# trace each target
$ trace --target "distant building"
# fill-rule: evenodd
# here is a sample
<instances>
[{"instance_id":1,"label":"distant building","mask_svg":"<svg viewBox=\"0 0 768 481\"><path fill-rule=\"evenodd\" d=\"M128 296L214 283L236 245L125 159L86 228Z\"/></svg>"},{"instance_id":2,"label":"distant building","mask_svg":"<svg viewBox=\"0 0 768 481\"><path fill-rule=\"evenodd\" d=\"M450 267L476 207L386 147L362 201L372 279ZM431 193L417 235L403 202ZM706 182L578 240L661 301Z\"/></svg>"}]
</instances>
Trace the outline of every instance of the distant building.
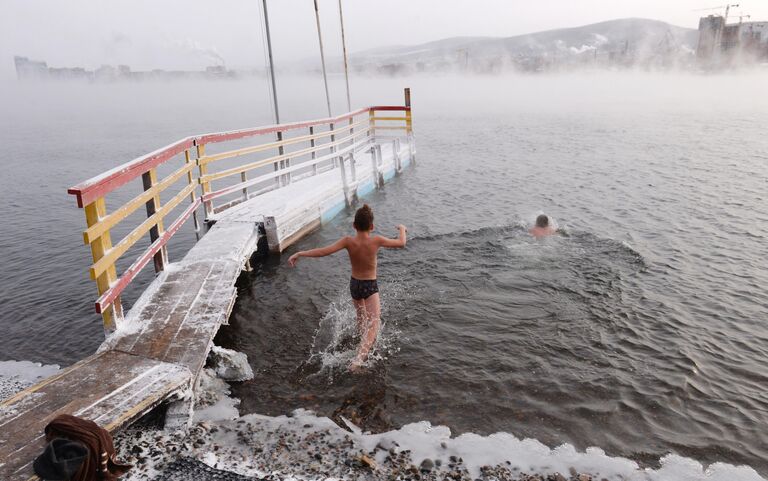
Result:
<instances>
[{"instance_id":1,"label":"distant building","mask_svg":"<svg viewBox=\"0 0 768 481\"><path fill-rule=\"evenodd\" d=\"M699 28L699 39L696 54L700 63L713 66L724 66L731 65L737 62L761 60L768 60L768 22L741 22L733 24L726 24L726 19L721 16L711 15L700 19Z\"/></svg>"},{"instance_id":2,"label":"distant building","mask_svg":"<svg viewBox=\"0 0 768 481\"><path fill-rule=\"evenodd\" d=\"M131 68L127 65L118 65L116 73L118 77L122 78L123 79L127 79L131 77Z\"/></svg>"},{"instance_id":3,"label":"distant building","mask_svg":"<svg viewBox=\"0 0 768 481\"><path fill-rule=\"evenodd\" d=\"M768 48L768 22L750 22L748 23L741 24L741 40L743 47L748 51L762 51L765 55Z\"/></svg>"},{"instance_id":4,"label":"distant building","mask_svg":"<svg viewBox=\"0 0 768 481\"><path fill-rule=\"evenodd\" d=\"M57 68L49 67L46 62L31 60L27 57L15 56L14 61L18 79L23 81L37 79L66 80L82 80L103 82L124 81L164 80L183 79L204 79L208 80L237 78L238 72L227 70L225 66L209 66L203 71L171 71L160 69L155 69L151 71L134 71L127 65L102 65L93 72L80 67L72 67Z\"/></svg>"},{"instance_id":5,"label":"distant building","mask_svg":"<svg viewBox=\"0 0 768 481\"><path fill-rule=\"evenodd\" d=\"M720 43L721 34L725 23L724 17L711 15L707 17L700 18L699 27L699 37L696 54L698 59L703 60L709 60L714 56L716 48Z\"/></svg>"},{"instance_id":6,"label":"distant building","mask_svg":"<svg viewBox=\"0 0 768 481\"><path fill-rule=\"evenodd\" d=\"M48 67L46 62L36 61L30 61L27 57L15 56L14 59L17 76L19 80L24 79L48 78Z\"/></svg>"}]
</instances>

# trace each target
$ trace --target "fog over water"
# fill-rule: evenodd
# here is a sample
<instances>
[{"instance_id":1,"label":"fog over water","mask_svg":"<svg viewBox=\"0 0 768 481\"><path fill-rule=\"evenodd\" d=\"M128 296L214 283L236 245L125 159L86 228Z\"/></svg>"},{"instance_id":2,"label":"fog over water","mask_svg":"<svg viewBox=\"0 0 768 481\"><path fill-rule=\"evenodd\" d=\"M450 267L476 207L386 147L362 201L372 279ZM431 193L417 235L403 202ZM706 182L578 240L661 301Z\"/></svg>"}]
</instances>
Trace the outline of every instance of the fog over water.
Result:
<instances>
[{"instance_id":1,"label":"fog over water","mask_svg":"<svg viewBox=\"0 0 768 481\"><path fill-rule=\"evenodd\" d=\"M392 234L395 223L407 223L411 239L405 251L382 254L380 272L386 323L377 361L365 377L351 378L326 362L329 355L349 348L327 340L345 321L347 267L343 256L303 262L297 272L286 268L286 257L269 259L241 280L232 325L222 330L217 342L247 352L258 378L235 387L244 411L279 415L299 406L314 409L321 415L346 415L374 432L425 419L460 432L507 432L553 445L568 441L581 449L591 445L650 464L673 451L703 461L748 464L766 476L768 383L764 368L768 345L765 259L768 255L768 136L767 72L754 71L737 75L610 73L544 76L353 78L353 106L402 103L402 87L411 86L419 164L369 198L381 234ZM100 320L91 307L97 292L86 271L91 256L81 240L85 217L65 188L93 175L187 135L268 124L272 115L264 79L244 81L124 84L8 83L0 92L0 142L7 158L0 182L7 234L0 238L0 358L68 365L93 352L103 338ZM278 85L283 121L324 117L325 103L321 78L284 77ZM541 242L531 240L524 229L541 211L553 216L566 234ZM299 248L315 247L348 232L352 212L344 212L333 222L300 242ZM170 245L171 259L178 259L195 239L188 224ZM345 110L342 78L332 77L334 113ZM147 272L125 294L128 305L152 278Z\"/></svg>"},{"instance_id":2,"label":"fog over water","mask_svg":"<svg viewBox=\"0 0 768 481\"><path fill-rule=\"evenodd\" d=\"M261 67L265 64L262 52L260 1L230 0L213 9L205 0L168 0L161 2L142 0L114 0L107 5L94 0L38 1L6 0L0 22L0 80L13 77L13 55L27 56L57 67L78 66L93 69L103 64L127 64L137 70L149 70L157 68L198 70L220 63L220 56L229 68ZM567 28L621 18L648 18L687 28L697 28L700 15L724 14L724 8L711 9L723 3L706 0L628 0L623 1L605 0L550 0L542 2L511 2L507 0L479 0L447 3L440 0L390 0L386 2L347 1L343 3L348 50L352 55L372 48L412 45L453 37L505 37L554 29ZM313 3L305 0L268 1L275 58L279 69L297 60L310 59L319 68L317 41ZM342 55L337 0L318 0L326 53L331 60ZM753 21L768 20L768 4L760 0L745 0L730 11L734 22L737 15L750 14Z\"/></svg>"}]
</instances>

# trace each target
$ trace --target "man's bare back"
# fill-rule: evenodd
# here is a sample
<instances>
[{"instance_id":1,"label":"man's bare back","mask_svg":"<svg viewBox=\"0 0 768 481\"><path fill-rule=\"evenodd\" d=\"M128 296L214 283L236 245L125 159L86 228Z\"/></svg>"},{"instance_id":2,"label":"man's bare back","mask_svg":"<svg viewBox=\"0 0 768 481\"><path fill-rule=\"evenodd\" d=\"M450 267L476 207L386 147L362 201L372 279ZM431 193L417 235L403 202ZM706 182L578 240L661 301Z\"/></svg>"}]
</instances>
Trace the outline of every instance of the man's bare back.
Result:
<instances>
[{"instance_id":1,"label":"man's bare back","mask_svg":"<svg viewBox=\"0 0 768 481\"><path fill-rule=\"evenodd\" d=\"M351 277L361 280L372 280L377 278L377 253L381 243L377 241L382 238L379 236L372 237L366 233L358 233L356 236L350 236L345 238L345 247L348 253L351 265Z\"/></svg>"},{"instance_id":2,"label":"man's bare back","mask_svg":"<svg viewBox=\"0 0 768 481\"><path fill-rule=\"evenodd\" d=\"M406 226L398 225L399 235L397 239L371 235L373 228L373 214L367 204L356 212L354 226L357 233L353 236L346 236L329 246L296 253L289 258L289 265L294 267L300 257L324 257L345 248L349 256L351 267L350 292L356 310L358 326L361 333L361 342L356 356L351 365L351 370L358 370L367 358L376 340L380 327L380 303L377 279L377 254L380 247L401 248L406 246Z\"/></svg>"},{"instance_id":3,"label":"man's bare back","mask_svg":"<svg viewBox=\"0 0 768 481\"><path fill-rule=\"evenodd\" d=\"M401 225L397 227L401 234L398 239L391 239L381 236L372 236L368 233L357 232L355 236L351 236L345 237L345 247L349 255L351 266L351 274L353 278L361 280L373 280L377 278L377 254L380 247L395 248L405 247L405 227Z\"/></svg>"}]
</instances>

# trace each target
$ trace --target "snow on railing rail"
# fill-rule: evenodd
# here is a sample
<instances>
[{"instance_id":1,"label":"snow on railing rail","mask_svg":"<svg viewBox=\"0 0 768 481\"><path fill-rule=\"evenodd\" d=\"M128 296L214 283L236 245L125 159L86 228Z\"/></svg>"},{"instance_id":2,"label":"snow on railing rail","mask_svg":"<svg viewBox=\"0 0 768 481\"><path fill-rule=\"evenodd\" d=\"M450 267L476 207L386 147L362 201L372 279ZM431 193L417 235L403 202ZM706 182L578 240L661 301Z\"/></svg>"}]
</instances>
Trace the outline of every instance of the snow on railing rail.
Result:
<instances>
[{"instance_id":1,"label":"snow on railing rail","mask_svg":"<svg viewBox=\"0 0 768 481\"><path fill-rule=\"evenodd\" d=\"M302 175L315 175L322 169L343 168L343 158L362 146L375 140L376 130L401 130L410 136L412 129L409 92L406 88L406 106L371 106L334 117L188 137L114 168L68 189L68 193L76 197L78 207L85 209L87 229L83 233L84 243L90 245L93 259L89 274L96 282L99 295L95 310L103 316L105 330L111 331L123 315L120 294L152 259L157 273L163 270L168 261L167 242L191 216L194 220L195 229L199 230L197 207L204 205L205 218L261 193L288 185L292 176L306 169ZM108 213L106 196L138 179L142 178L143 192ZM113 245L112 230L144 205L148 217ZM276 140L262 141L253 145L206 155L206 146L275 134ZM115 263L148 233L150 244L119 276ZM269 156L252 160L212 172L213 165L219 162L258 154ZM186 198L189 203L166 227L165 222L176 208L180 208ZM375 116L378 111L401 111L403 116ZM284 138L284 134L308 128L307 134ZM238 195L220 206L214 206L213 200ZM160 167L174 170L159 180L157 171ZM160 195L171 191L173 196L162 205ZM227 180L231 183L213 190L213 183ZM249 189L265 183L270 184L250 194ZM231 176L238 176L240 181L232 184ZM255 171L256 176L248 180L248 174ZM273 171L265 171L271 164ZM278 155L267 154L276 150ZM290 146L298 150L287 151ZM300 162L292 166L291 160Z\"/></svg>"}]
</instances>

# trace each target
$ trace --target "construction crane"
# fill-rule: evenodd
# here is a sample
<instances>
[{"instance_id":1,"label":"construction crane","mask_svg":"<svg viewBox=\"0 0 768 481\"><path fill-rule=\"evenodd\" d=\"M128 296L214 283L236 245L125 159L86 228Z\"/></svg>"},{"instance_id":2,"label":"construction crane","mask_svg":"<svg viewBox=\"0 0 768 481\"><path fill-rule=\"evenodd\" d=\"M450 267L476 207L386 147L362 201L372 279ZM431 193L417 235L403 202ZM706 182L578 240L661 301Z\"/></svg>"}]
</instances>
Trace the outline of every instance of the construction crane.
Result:
<instances>
[{"instance_id":1,"label":"construction crane","mask_svg":"<svg viewBox=\"0 0 768 481\"><path fill-rule=\"evenodd\" d=\"M738 7L741 5L737 4L726 4L728 5L723 5L715 7L692 10L694 11L698 11L717 10L724 8L725 8L724 23L725 24L727 24L727 21L729 16L730 8L734 7Z\"/></svg>"}]
</instances>

